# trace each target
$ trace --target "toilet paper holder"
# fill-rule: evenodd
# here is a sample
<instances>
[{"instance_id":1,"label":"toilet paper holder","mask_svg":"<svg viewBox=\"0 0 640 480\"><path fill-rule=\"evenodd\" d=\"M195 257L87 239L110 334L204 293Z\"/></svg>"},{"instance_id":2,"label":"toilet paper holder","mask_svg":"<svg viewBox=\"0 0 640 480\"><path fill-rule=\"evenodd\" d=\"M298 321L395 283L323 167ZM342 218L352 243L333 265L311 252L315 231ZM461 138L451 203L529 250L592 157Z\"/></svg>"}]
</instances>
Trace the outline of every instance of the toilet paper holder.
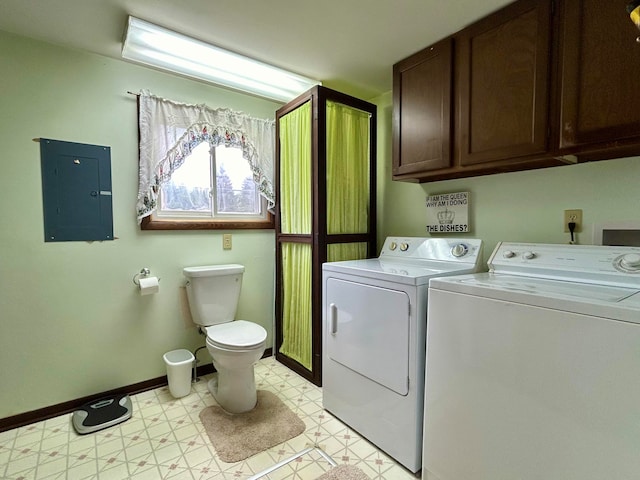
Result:
<instances>
[{"instance_id":1,"label":"toilet paper holder","mask_svg":"<svg viewBox=\"0 0 640 480\"><path fill-rule=\"evenodd\" d=\"M151 273L150 269L145 267L141 269L139 273L137 273L134 275L132 280L135 285L138 286L140 285L139 281L140 277L145 278L151 275ZM160 280L160 278L158 278L158 283Z\"/></svg>"}]
</instances>

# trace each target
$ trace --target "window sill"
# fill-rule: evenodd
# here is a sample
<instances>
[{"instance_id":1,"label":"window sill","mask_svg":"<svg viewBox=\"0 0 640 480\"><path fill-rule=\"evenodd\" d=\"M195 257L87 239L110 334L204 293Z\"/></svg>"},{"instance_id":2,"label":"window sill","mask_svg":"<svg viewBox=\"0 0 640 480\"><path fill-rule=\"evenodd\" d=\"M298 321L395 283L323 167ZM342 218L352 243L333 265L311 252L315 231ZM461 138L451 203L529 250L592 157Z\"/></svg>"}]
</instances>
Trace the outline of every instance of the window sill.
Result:
<instances>
[{"instance_id":1,"label":"window sill","mask_svg":"<svg viewBox=\"0 0 640 480\"><path fill-rule=\"evenodd\" d=\"M227 230L250 229L275 229L274 215L269 213L267 219L246 220L238 219L223 219L207 220L199 219L173 218L161 219L154 215L149 216L144 218L141 223L141 230Z\"/></svg>"}]
</instances>

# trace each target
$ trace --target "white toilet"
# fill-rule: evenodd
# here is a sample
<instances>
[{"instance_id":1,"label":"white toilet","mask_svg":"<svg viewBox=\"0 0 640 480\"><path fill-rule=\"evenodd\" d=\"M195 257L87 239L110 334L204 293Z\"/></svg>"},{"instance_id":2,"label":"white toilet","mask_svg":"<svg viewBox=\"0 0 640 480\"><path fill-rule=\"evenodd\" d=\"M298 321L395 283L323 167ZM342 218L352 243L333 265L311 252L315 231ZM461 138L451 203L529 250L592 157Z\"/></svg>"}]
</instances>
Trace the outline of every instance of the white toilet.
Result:
<instances>
[{"instance_id":1,"label":"white toilet","mask_svg":"<svg viewBox=\"0 0 640 480\"><path fill-rule=\"evenodd\" d=\"M206 334L206 346L213 360L213 364L217 372L208 384L208 388L220 406L229 413L241 413L249 411L255 407L257 398L253 366L262 356L265 350L267 333L263 326L244 320L234 320L241 288L244 266L235 264L190 267L184 268L183 273L188 280L186 287L190 310L193 320Z\"/></svg>"}]
</instances>

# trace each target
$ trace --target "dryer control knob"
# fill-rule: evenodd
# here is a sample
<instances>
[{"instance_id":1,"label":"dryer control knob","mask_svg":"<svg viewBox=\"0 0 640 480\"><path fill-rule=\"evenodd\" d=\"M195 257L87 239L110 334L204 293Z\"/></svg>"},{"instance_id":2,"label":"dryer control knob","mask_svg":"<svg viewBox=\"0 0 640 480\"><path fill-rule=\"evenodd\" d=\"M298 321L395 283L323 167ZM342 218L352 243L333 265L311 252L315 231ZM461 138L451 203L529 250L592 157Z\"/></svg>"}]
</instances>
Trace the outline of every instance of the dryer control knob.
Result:
<instances>
[{"instance_id":1,"label":"dryer control knob","mask_svg":"<svg viewBox=\"0 0 640 480\"><path fill-rule=\"evenodd\" d=\"M452 247L451 252L452 255L457 258L462 257L467 254L468 251L468 247L464 244L457 244Z\"/></svg>"},{"instance_id":2,"label":"dryer control knob","mask_svg":"<svg viewBox=\"0 0 640 480\"><path fill-rule=\"evenodd\" d=\"M409 247L408 243L401 243L400 246L400 250L404 252L405 251L407 251Z\"/></svg>"},{"instance_id":3,"label":"dryer control knob","mask_svg":"<svg viewBox=\"0 0 640 480\"><path fill-rule=\"evenodd\" d=\"M528 251L523 253L523 258L524 258L528 260L532 259L536 257L536 255L534 252Z\"/></svg>"},{"instance_id":4,"label":"dryer control knob","mask_svg":"<svg viewBox=\"0 0 640 480\"><path fill-rule=\"evenodd\" d=\"M515 252L514 252L510 250L506 250L503 254L503 257L509 259L509 258L513 258L515 256Z\"/></svg>"},{"instance_id":5,"label":"dryer control knob","mask_svg":"<svg viewBox=\"0 0 640 480\"><path fill-rule=\"evenodd\" d=\"M391 242L389 246L390 250L394 251L397 247L397 243L395 242Z\"/></svg>"},{"instance_id":6,"label":"dryer control knob","mask_svg":"<svg viewBox=\"0 0 640 480\"><path fill-rule=\"evenodd\" d=\"M629 270L640 270L640 254L626 254L622 256L620 262L623 267Z\"/></svg>"}]
</instances>

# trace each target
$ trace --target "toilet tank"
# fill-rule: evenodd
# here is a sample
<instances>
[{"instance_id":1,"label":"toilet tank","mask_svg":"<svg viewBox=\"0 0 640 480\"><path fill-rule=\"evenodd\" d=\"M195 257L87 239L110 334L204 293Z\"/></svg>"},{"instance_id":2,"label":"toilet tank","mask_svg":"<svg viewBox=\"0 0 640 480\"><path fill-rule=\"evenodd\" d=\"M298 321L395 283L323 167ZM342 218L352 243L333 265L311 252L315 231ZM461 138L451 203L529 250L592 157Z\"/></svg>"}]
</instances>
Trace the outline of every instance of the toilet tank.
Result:
<instances>
[{"instance_id":1,"label":"toilet tank","mask_svg":"<svg viewBox=\"0 0 640 480\"><path fill-rule=\"evenodd\" d=\"M187 280L186 288L190 310L194 323L201 326L209 326L222 323L226 323L234 320L241 288L244 266L237 264L229 264L227 265L216 265L187 267L183 269L183 273Z\"/></svg>"}]
</instances>

